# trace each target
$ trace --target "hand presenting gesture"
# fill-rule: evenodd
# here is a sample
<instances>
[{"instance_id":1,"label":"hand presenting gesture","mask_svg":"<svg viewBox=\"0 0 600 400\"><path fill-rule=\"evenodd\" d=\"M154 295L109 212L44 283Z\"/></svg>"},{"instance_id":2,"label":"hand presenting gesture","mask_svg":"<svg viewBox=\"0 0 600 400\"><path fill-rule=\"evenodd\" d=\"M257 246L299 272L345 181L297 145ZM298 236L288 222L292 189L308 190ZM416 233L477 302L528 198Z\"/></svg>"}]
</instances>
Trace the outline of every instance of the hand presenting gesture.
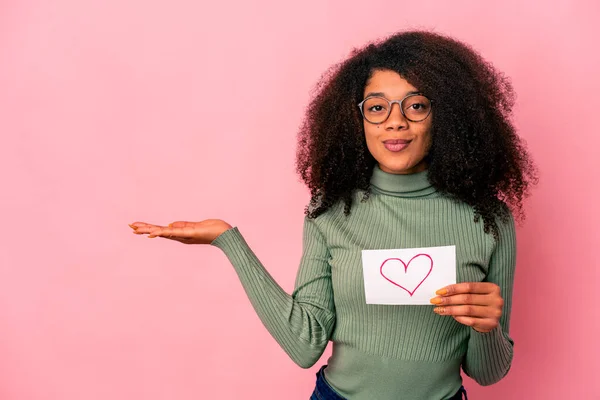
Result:
<instances>
[{"instance_id":1,"label":"hand presenting gesture","mask_svg":"<svg viewBox=\"0 0 600 400\"><path fill-rule=\"evenodd\" d=\"M180 242L186 244L209 244L219 235L232 227L227 223L218 219L210 219L199 222L192 222L180 221L174 222L165 227L163 226L149 224L142 222L137 222L128 225L133 229L135 234L149 234L147 238L162 237Z\"/></svg>"}]
</instances>

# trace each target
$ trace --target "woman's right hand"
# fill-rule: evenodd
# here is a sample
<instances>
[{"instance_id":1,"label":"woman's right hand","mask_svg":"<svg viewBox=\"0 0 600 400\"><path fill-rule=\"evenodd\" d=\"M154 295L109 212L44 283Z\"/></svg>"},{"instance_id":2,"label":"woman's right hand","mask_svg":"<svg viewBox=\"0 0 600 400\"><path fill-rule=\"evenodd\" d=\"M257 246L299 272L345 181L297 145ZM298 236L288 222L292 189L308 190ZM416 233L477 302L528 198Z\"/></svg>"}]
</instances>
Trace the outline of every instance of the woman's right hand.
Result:
<instances>
[{"instance_id":1,"label":"woman's right hand","mask_svg":"<svg viewBox=\"0 0 600 400\"><path fill-rule=\"evenodd\" d=\"M142 222L135 222L128 225L133 229L133 233L140 235L143 234L148 234L148 238L161 237L172 240L178 241L185 244L209 244L218 236L227 230L233 227L224 221L217 219L209 219L199 222L176 221L166 226L155 225Z\"/></svg>"}]
</instances>

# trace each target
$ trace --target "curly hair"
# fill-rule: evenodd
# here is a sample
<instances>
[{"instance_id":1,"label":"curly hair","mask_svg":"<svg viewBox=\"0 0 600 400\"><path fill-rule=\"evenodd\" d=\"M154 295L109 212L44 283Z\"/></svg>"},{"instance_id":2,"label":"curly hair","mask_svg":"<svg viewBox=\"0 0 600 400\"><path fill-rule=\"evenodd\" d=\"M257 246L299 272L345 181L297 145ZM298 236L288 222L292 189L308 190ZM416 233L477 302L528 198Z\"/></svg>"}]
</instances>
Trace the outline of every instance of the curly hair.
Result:
<instances>
[{"instance_id":1,"label":"curly hair","mask_svg":"<svg viewBox=\"0 0 600 400\"><path fill-rule=\"evenodd\" d=\"M350 215L353 193L357 190L364 191L363 201L367 201L370 194L370 178L376 161L367 148L362 117L357 105L362 99L365 86L372 73L379 70L395 71L435 102L431 129L432 144L427 157L429 182L439 191L473 207L475 222L484 219L484 231L498 238L497 218L507 222L511 211L519 218L523 217L522 203L530 188L537 180L536 169L510 118L514 104L514 91L509 80L469 46L445 35L424 31L408 31L398 33L352 51L348 59L331 67L321 78L306 112L298 137L296 169L310 191L311 199L304 212L310 218L315 218L326 211L339 201L344 201L344 214Z\"/></svg>"}]
</instances>

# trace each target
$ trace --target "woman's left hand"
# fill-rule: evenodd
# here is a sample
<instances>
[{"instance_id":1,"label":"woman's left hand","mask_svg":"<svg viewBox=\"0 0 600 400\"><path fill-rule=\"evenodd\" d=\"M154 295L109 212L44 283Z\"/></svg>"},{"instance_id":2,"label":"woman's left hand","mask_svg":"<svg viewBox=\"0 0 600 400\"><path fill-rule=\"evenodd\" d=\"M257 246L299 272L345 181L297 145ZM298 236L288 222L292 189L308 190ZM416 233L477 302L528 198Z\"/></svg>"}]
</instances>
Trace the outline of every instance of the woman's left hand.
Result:
<instances>
[{"instance_id":1,"label":"woman's left hand","mask_svg":"<svg viewBox=\"0 0 600 400\"><path fill-rule=\"evenodd\" d=\"M433 311L440 315L446 315L451 316L460 323L471 327L479 332L485 333L491 331L498 326L504 303L499 286L493 283L485 282L466 282L448 286L437 291L437 296L431 299L431 303L436 305Z\"/></svg>"}]
</instances>

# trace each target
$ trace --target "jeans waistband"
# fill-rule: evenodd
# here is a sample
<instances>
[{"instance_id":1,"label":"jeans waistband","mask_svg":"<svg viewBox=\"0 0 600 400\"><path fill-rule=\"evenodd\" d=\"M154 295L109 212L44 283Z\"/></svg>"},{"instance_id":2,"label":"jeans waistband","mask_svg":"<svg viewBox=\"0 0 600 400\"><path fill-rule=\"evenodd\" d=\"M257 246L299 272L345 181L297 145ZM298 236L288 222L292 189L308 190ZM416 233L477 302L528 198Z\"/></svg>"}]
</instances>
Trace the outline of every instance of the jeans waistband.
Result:
<instances>
[{"instance_id":1,"label":"jeans waistband","mask_svg":"<svg viewBox=\"0 0 600 400\"><path fill-rule=\"evenodd\" d=\"M324 369L328 366L324 364L319 370L316 375L317 376L316 387L314 394L318 400L347 400L347 399L338 394L329 384L326 380L324 374ZM468 400L467 393L464 387L463 386L448 400Z\"/></svg>"},{"instance_id":2,"label":"jeans waistband","mask_svg":"<svg viewBox=\"0 0 600 400\"><path fill-rule=\"evenodd\" d=\"M322 397L318 400L348 400L341 396L329 385L325 379L323 370L328 366L324 364L316 374L317 377L316 386L317 397Z\"/></svg>"}]
</instances>

